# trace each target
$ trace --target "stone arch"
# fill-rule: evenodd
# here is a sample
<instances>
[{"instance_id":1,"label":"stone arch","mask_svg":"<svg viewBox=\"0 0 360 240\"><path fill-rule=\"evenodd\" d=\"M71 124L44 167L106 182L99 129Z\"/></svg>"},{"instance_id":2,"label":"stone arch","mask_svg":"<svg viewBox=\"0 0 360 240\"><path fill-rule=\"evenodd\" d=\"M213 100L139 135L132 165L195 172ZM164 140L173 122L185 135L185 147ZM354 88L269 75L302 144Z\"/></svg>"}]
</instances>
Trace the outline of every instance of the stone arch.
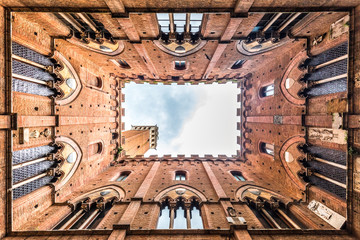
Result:
<instances>
[{"instance_id":1,"label":"stone arch","mask_svg":"<svg viewBox=\"0 0 360 240\"><path fill-rule=\"evenodd\" d=\"M55 50L53 58L57 61L59 66L54 68L54 73L60 80L55 83L55 88L59 94L55 98L55 103L59 105L64 105L68 104L77 98L82 88L82 85L79 77L77 73L68 60L59 52Z\"/></svg>"},{"instance_id":2,"label":"stone arch","mask_svg":"<svg viewBox=\"0 0 360 240\"><path fill-rule=\"evenodd\" d=\"M112 200L117 201L115 202L122 201L125 197L125 192L121 187L114 185L109 185L94 189L75 198L70 201L70 203L74 206L81 201L88 198L89 198L91 202L101 197L103 197L105 202L106 201ZM107 195L101 194L106 191L110 191Z\"/></svg>"},{"instance_id":3,"label":"stone arch","mask_svg":"<svg viewBox=\"0 0 360 240\"><path fill-rule=\"evenodd\" d=\"M60 145L60 150L56 154L55 158L59 159L61 162L57 170L56 171L61 175L57 182L53 184L55 185L55 191L56 191L66 184L70 179L76 171L81 161L83 154L78 144L72 139L64 136L60 136L55 139L56 144Z\"/></svg>"},{"instance_id":4,"label":"stone arch","mask_svg":"<svg viewBox=\"0 0 360 240\"><path fill-rule=\"evenodd\" d=\"M255 185L249 184L248 184L241 186L235 193L235 198L241 201L245 202L247 200L244 198L255 198L254 201L257 197L261 197L269 200L274 197L279 200L286 204L287 204L294 201L293 200L289 198L275 192L266 188Z\"/></svg>"},{"instance_id":5,"label":"stone arch","mask_svg":"<svg viewBox=\"0 0 360 240\"><path fill-rule=\"evenodd\" d=\"M155 196L154 201L158 202L162 199L165 198L169 198L174 200L180 197L187 199L197 198L198 200L202 202L206 202L207 200L206 196L201 193L200 191L195 189L195 188L182 184L178 184L169 187L165 189L160 192Z\"/></svg>"},{"instance_id":6,"label":"stone arch","mask_svg":"<svg viewBox=\"0 0 360 240\"><path fill-rule=\"evenodd\" d=\"M305 189L305 187L306 183L300 178L298 174L302 169L301 165L296 159L300 158L298 157L300 156L293 156L293 161L289 162L286 158L286 152L290 152L290 150L295 153L297 153L293 151L297 151L300 155L301 154L297 147L300 144L304 144L306 141L304 137L305 136L297 135L299 136L294 136L286 140L282 146L281 147L279 153L281 162L284 168L290 179L294 182L297 187L301 189Z\"/></svg>"},{"instance_id":7,"label":"stone arch","mask_svg":"<svg viewBox=\"0 0 360 240\"><path fill-rule=\"evenodd\" d=\"M304 75L304 70L299 69L298 65L299 66L301 62L305 60L308 56L306 50L304 50L300 52L292 59L294 60L290 61L283 76L282 77L280 84L280 90L286 99L291 103L298 106L305 105L305 98L300 98L297 94L304 86L297 81ZM289 84L290 78L292 82L292 86L286 86ZM291 90L292 87L295 90Z\"/></svg>"},{"instance_id":8,"label":"stone arch","mask_svg":"<svg viewBox=\"0 0 360 240\"><path fill-rule=\"evenodd\" d=\"M240 40L237 45L237 51L246 56L251 56L261 54L265 52L267 52L282 46L292 40L288 37L286 37L277 42L268 41L261 43L257 43L259 42L255 41L248 43L244 40ZM252 50L255 49L257 50Z\"/></svg>"},{"instance_id":9,"label":"stone arch","mask_svg":"<svg viewBox=\"0 0 360 240\"><path fill-rule=\"evenodd\" d=\"M198 43L194 44L186 43L184 52L175 52L175 49L180 46L176 43L174 42L168 45L163 44L161 40L155 40L154 43L159 49L166 53L174 56L181 57L187 56L196 52L203 48L206 45L207 41L205 40L200 40Z\"/></svg>"},{"instance_id":10,"label":"stone arch","mask_svg":"<svg viewBox=\"0 0 360 240\"><path fill-rule=\"evenodd\" d=\"M109 56L114 56L118 55L123 52L123 51L125 47L123 42L121 41L114 41L104 40L104 41L100 43L96 41L91 40L91 39L86 42L84 42L78 39L74 36L71 38L67 39L68 42L73 43L73 44L84 48L94 52Z\"/></svg>"}]
</instances>

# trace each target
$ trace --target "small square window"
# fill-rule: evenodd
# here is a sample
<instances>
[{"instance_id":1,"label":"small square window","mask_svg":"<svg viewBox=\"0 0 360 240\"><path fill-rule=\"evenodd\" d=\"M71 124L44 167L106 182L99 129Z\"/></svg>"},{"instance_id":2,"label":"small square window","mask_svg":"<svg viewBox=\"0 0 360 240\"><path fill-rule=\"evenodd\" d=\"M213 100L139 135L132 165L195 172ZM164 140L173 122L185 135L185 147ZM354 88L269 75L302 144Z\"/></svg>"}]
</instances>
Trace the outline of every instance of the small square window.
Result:
<instances>
[{"instance_id":1,"label":"small square window","mask_svg":"<svg viewBox=\"0 0 360 240\"><path fill-rule=\"evenodd\" d=\"M237 60L232 66L231 69L238 69L242 67L246 60L240 59L241 60Z\"/></svg>"},{"instance_id":2,"label":"small square window","mask_svg":"<svg viewBox=\"0 0 360 240\"><path fill-rule=\"evenodd\" d=\"M128 171L124 171L126 172L122 172L119 177L119 178L116 179L117 182L125 181L129 175L131 173Z\"/></svg>"},{"instance_id":3,"label":"small square window","mask_svg":"<svg viewBox=\"0 0 360 240\"><path fill-rule=\"evenodd\" d=\"M175 61L175 69L178 70L182 70L186 69L186 61Z\"/></svg>"},{"instance_id":4,"label":"small square window","mask_svg":"<svg viewBox=\"0 0 360 240\"><path fill-rule=\"evenodd\" d=\"M246 180L243 176L241 172L237 171L231 171L231 173L237 181L246 181Z\"/></svg>"},{"instance_id":5,"label":"small square window","mask_svg":"<svg viewBox=\"0 0 360 240\"><path fill-rule=\"evenodd\" d=\"M122 68L130 68L130 66L125 60L121 59L119 59L118 62Z\"/></svg>"},{"instance_id":6,"label":"small square window","mask_svg":"<svg viewBox=\"0 0 360 240\"><path fill-rule=\"evenodd\" d=\"M179 181L183 181L186 180L186 172L182 171L176 171L175 176L175 180Z\"/></svg>"},{"instance_id":7,"label":"small square window","mask_svg":"<svg viewBox=\"0 0 360 240\"><path fill-rule=\"evenodd\" d=\"M274 85L273 84L265 86L260 89L260 96L263 97L273 96L274 94Z\"/></svg>"}]
</instances>

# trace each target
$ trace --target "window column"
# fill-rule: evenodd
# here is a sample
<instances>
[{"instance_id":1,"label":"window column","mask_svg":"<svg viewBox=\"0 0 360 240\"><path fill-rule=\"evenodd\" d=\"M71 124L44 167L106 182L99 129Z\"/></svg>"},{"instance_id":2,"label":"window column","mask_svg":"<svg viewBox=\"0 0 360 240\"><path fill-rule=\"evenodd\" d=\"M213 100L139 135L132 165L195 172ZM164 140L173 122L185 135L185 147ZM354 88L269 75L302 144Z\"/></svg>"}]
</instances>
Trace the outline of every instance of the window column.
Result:
<instances>
[{"instance_id":1,"label":"window column","mask_svg":"<svg viewBox=\"0 0 360 240\"><path fill-rule=\"evenodd\" d=\"M170 224L169 228L172 229L174 228L174 226L175 212L177 204L176 201L172 201L169 203L170 209Z\"/></svg>"},{"instance_id":2,"label":"window column","mask_svg":"<svg viewBox=\"0 0 360 240\"><path fill-rule=\"evenodd\" d=\"M187 200L184 204L186 213L187 229L191 229L191 202Z\"/></svg>"}]
</instances>

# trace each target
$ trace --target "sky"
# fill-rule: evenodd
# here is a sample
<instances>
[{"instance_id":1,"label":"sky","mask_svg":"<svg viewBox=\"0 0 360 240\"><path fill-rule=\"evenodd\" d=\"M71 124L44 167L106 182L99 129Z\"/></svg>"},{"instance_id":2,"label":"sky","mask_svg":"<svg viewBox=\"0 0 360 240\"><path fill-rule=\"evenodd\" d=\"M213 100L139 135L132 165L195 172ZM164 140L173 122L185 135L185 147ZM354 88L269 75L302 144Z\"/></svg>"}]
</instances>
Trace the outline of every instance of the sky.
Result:
<instances>
[{"instance_id":1,"label":"sky","mask_svg":"<svg viewBox=\"0 0 360 240\"><path fill-rule=\"evenodd\" d=\"M163 85L137 84L132 82L125 85L125 87L122 92L125 94L125 103L122 104L125 109L125 116L123 120L125 123L125 130L129 130L132 125L157 125L159 128L159 136L157 149L150 149L144 156L170 154L174 156L181 154L188 156L192 154L197 154L201 156L208 154L216 155L221 154L230 156L236 154L236 151L240 148L236 140L240 133L236 128L239 118L236 114L236 109L240 106L237 100L237 96L240 92L235 83L220 84L180 85Z\"/></svg>"}]
</instances>

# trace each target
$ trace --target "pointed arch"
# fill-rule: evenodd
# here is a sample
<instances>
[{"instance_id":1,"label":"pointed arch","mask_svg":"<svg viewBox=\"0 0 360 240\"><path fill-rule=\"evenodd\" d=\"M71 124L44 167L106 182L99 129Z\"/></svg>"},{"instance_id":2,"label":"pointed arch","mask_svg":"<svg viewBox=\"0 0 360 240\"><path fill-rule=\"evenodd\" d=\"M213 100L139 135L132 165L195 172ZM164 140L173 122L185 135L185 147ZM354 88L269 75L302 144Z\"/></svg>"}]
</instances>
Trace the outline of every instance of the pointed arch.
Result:
<instances>
[{"instance_id":1,"label":"pointed arch","mask_svg":"<svg viewBox=\"0 0 360 240\"><path fill-rule=\"evenodd\" d=\"M206 196L201 193L201 192L194 188L183 184L178 184L169 187L165 189L160 192L155 196L154 201L158 202L163 198L170 197L168 198L175 199L181 197L187 199L191 199L194 197L198 198L201 202L206 202L207 200Z\"/></svg>"},{"instance_id":2,"label":"pointed arch","mask_svg":"<svg viewBox=\"0 0 360 240\"><path fill-rule=\"evenodd\" d=\"M235 194L235 198L241 201L245 201L246 196L247 197L254 198L261 197L267 199L274 197L278 199L287 204L288 203L293 201L289 198L275 192L266 188L255 185L249 184L246 185L244 185L237 190Z\"/></svg>"},{"instance_id":3,"label":"pointed arch","mask_svg":"<svg viewBox=\"0 0 360 240\"><path fill-rule=\"evenodd\" d=\"M82 88L82 84L81 83L80 78L76 71L69 61L59 52L55 50L53 58L58 62L58 66L54 69L54 74L61 80L57 82L54 87L60 93L55 99L55 103L59 105L65 105L70 103L76 99L80 92Z\"/></svg>"},{"instance_id":4,"label":"pointed arch","mask_svg":"<svg viewBox=\"0 0 360 240\"><path fill-rule=\"evenodd\" d=\"M101 193L108 191L110 191L110 194L105 195L108 196L105 198L108 199L115 198L115 201L122 201L125 197L125 192L121 187L114 185L109 185L98 188L96 188L75 198L71 200L70 199L70 203L75 206L78 202L83 200L87 198L89 198L92 200L96 200L97 198L105 196Z\"/></svg>"},{"instance_id":5,"label":"pointed arch","mask_svg":"<svg viewBox=\"0 0 360 240\"><path fill-rule=\"evenodd\" d=\"M59 189L67 183L76 171L81 161L83 153L82 153L81 149L77 143L72 139L67 137L62 136L55 138L55 142L61 146L61 150L56 154L56 158L60 159L62 161L59 166L57 171L61 174L60 178L58 180L54 185L55 187L55 191L59 190Z\"/></svg>"},{"instance_id":6,"label":"pointed arch","mask_svg":"<svg viewBox=\"0 0 360 240\"><path fill-rule=\"evenodd\" d=\"M298 136L289 137L291 138L287 139L281 147L279 153L281 162L285 170L289 177L294 183L297 187L303 190L305 190L306 183L300 178L298 174L302 169L301 170L301 165L296 161L289 162L286 158L286 152L290 151L291 147L295 148L300 144L304 144L306 141L304 137L304 135L296 135Z\"/></svg>"}]
</instances>

